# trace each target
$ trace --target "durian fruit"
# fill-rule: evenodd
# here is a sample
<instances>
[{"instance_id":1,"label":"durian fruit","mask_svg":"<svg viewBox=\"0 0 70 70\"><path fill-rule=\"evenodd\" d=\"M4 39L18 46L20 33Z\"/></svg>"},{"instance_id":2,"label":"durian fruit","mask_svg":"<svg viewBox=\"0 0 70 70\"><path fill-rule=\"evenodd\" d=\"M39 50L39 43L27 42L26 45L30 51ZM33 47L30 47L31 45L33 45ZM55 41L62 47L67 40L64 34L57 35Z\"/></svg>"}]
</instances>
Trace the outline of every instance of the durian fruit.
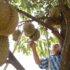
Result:
<instances>
[{"instance_id":1,"label":"durian fruit","mask_svg":"<svg viewBox=\"0 0 70 70\"><path fill-rule=\"evenodd\" d=\"M47 16L52 17L59 17L60 16L60 12L59 7L57 7L57 6L49 10L49 15Z\"/></svg>"},{"instance_id":2,"label":"durian fruit","mask_svg":"<svg viewBox=\"0 0 70 70\"><path fill-rule=\"evenodd\" d=\"M10 18L7 29L7 33L10 34L14 32L16 27L18 23L18 14L15 8L11 5L10 7L11 11L10 9L11 13Z\"/></svg>"},{"instance_id":3,"label":"durian fruit","mask_svg":"<svg viewBox=\"0 0 70 70\"><path fill-rule=\"evenodd\" d=\"M17 25L18 21L18 14L16 10L12 5L8 4L9 3L5 0L0 0L0 35L3 36L7 36L12 33L15 29Z\"/></svg>"},{"instance_id":4,"label":"durian fruit","mask_svg":"<svg viewBox=\"0 0 70 70\"><path fill-rule=\"evenodd\" d=\"M30 38L31 40L36 41L38 40L40 36L40 31L39 33L38 29L36 29L34 35L31 37Z\"/></svg>"},{"instance_id":5,"label":"durian fruit","mask_svg":"<svg viewBox=\"0 0 70 70\"><path fill-rule=\"evenodd\" d=\"M10 18L9 19L10 15L10 10L9 6L6 2L5 0L0 0L0 35L1 33L1 32L5 30L7 26L7 24Z\"/></svg>"},{"instance_id":6,"label":"durian fruit","mask_svg":"<svg viewBox=\"0 0 70 70\"><path fill-rule=\"evenodd\" d=\"M25 24L24 22L24 27L23 28L25 36L30 37L34 34L35 30L34 25L30 22L26 22Z\"/></svg>"},{"instance_id":7,"label":"durian fruit","mask_svg":"<svg viewBox=\"0 0 70 70\"><path fill-rule=\"evenodd\" d=\"M0 66L4 64L5 63L7 58L9 54L9 48L8 37L4 36L0 36Z\"/></svg>"},{"instance_id":8,"label":"durian fruit","mask_svg":"<svg viewBox=\"0 0 70 70\"><path fill-rule=\"evenodd\" d=\"M13 34L13 40L16 41L17 41L21 33L21 31L19 30L15 30L15 32Z\"/></svg>"}]
</instances>

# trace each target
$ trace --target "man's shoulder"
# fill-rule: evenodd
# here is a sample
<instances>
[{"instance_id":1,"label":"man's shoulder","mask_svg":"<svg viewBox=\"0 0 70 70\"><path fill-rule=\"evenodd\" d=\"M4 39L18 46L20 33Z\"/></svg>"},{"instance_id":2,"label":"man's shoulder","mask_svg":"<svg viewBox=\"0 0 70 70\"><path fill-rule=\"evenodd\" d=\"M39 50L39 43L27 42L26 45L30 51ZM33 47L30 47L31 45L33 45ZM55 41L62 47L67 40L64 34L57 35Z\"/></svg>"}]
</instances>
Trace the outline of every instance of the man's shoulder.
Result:
<instances>
[{"instance_id":1,"label":"man's shoulder","mask_svg":"<svg viewBox=\"0 0 70 70\"><path fill-rule=\"evenodd\" d=\"M56 55L58 56L54 55L51 55L50 58L51 61L57 59L61 61L62 57L61 59L61 55Z\"/></svg>"},{"instance_id":2,"label":"man's shoulder","mask_svg":"<svg viewBox=\"0 0 70 70\"><path fill-rule=\"evenodd\" d=\"M61 54L57 55L50 55L50 57L61 56Z\"/></svg>"},{"instance_id":3,"label":"man's shoulder","mask_svg":"<svg viewBox=\"0 0 70 70\"><path fill-rule=\"evenodd\" d=\"M61 55L50 55L50 58L52 58L56 57L61 58Z\"/></svg>"}]
</instances>

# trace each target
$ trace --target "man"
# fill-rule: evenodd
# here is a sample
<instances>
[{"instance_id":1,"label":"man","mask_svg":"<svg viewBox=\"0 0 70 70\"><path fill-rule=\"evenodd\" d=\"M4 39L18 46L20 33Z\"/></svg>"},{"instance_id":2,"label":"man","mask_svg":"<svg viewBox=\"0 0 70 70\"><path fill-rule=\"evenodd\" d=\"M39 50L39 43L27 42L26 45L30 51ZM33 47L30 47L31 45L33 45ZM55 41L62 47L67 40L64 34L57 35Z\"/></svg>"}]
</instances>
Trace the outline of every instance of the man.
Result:
<instances>
[{"instance_id":1,"label":"man","mask_svg":"<svg viewBox=\"0 0 70 70\"><path fill-rule=\"evenodd\" d=\"M60 66L61 58L61 50L59 44L55 44L54 46L53 44L53 53L55 54L51 55L50 56L50 70L59 70ZM38 64L41 69L44 69L49 70L49 58L43 59L39 59L39 57L36 51L36 44L32 41L30 45L31 48L33 52L33 54L36 64Z\"/></svg>"}]
</instances>

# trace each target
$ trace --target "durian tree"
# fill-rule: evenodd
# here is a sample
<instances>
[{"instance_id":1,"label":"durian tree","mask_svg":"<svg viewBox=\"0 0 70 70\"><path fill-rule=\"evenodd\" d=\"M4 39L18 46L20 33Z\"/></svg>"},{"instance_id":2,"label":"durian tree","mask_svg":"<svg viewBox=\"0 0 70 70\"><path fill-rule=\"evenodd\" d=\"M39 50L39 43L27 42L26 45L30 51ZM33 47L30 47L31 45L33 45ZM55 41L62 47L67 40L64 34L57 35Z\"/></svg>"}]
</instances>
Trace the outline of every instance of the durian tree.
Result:
<instances>
[{"instance_id":1,"label":"durian tree","mask_svg":"<svg viewBox=\"0 0 70 70\"><path fill-rule=\"evenodd\" d=\"M61 44L62 52L62 59L61 66L60 70L69 70L70 66L69 67L70 63L70 52L69 54L70 48L70 19L70 0L0 0L0 47L3 47L0 50L0 54L4 54L1 56L0 57L0 65L4 64L6 61L6 63L10 63L15 67L16 67L17 70L25 70L22 66L13 55L13 54L9 48L8 41L8 37L11 33L13 36L13 41L14 39L17 43L16 50L17 51L23 52L23 54L28 54L26 55L30 54L30 50L27 46L27 45L29 41L29 38L31 41L31 39L37 42L37 51L40 56L46 56L47 52L46 51L46 46L49 44L59 42ZM49 34L49 32L47 32L48 29L52 31L51 32L56 36L54 37L49 37L47 40L46 38L46 34L50 35ZM37 29L31 24L34 22L38 23L39 27ZM20 30L17 30L22 27L20 26L24 26L23 27L22 33ZM40 38L43 34L43 37L45 37L45 39L40 39ZM21 18L22 20L20 23L18 18ZM44 50L42 46L44 45ZM16 30L17 27L18 29ZM1 43L3 42L4 44ZM8 57L8 61L7 59Z\"/></svg>"}]
</instances>

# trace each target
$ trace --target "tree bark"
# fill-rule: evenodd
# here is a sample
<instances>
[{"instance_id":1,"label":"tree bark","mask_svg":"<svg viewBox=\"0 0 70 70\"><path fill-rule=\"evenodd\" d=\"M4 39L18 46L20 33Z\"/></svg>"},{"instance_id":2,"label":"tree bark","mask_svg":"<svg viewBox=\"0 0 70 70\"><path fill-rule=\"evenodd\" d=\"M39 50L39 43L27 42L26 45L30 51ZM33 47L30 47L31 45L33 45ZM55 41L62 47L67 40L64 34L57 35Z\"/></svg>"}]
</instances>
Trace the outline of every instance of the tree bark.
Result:
<instances>
[{"instance_id":1,"label":"tree bark","mask_svg":"<svg viewBox=\"0 0 70 70\"><path fill-rule=\"evenodd\" d=\"M67 24L67 29L68 27L66 39L64 43L64 45L62 49L62 61L61 66L61 70L69 70L70 68L70 24Z\"/></svg>"},{"instance_id":2,"label":"tree bark","mask_svg":"<svg viewBox=\"0 0 70 70\"><path fill-rule=\"evenodd\" d=\"M62 52L62 59L61 66L60 70L69 70L70 68L70 14L69 16L70 10L68 10L64 12L66 20L66 32L64 36L65 36L63 43Z\"/></svg>"}]
</instances>

